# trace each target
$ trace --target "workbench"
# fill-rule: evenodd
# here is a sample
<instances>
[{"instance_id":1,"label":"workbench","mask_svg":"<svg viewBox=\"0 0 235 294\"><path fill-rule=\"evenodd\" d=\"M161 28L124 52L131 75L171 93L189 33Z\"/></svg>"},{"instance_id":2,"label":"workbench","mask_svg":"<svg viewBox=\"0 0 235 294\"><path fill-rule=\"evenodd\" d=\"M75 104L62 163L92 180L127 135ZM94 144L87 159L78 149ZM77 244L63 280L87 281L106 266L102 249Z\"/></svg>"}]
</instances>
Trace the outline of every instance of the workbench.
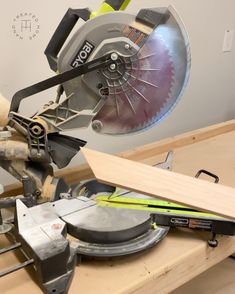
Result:
<instances>
[{"instance_id":1,"label":"workbench","mask_svg":"<svg viewBox=\"0 0 235 294\"><path fill-rule=\"evenodd\" d=\"M205 283L210 280L207 276L213 278L213 270L216 274L212 288L200 288L200 293L216 293L215 286L219 279L224 287L229 286L225 283L220 280L226 280L231 272L235 270L235 260L229 260L226 258L235 252L235 237L218 236L219 244L216 248L208 248L207 241L210 237L210 233L188 230L172 229L165 239L152 249L127 257L98 260L90 259L84 260L76 269L69 294L81 293L92 294L142 293L149 294L170 292L191 280L193 281L178 289L173 293L198 293L200 280L192 280L195 277L205 272L202 277ZM185 174L194 176L199 169L206 169L218 175L220 179L220 183L235 187L235 121L227 122L201 129L136 148L133 150L121 153L120 156L152 165L164 160L167 151L174 150L173 170ZM34 273L30 265L28 268L9 275L0 279L0 294L27 293L42 293L33 280ZM70 183L90 178L92 173L87 165L77 167L58 172L57 174L64 177ZM9 252L0 257L0 270L15 264L19 257L12 252ZM4 196L20 193L21 187L17 184L6 187ZM9 241L0 235L0 247L5 246ZM230 289L217 293L234 293L230 278ZM207 270L217 264L217 269ZM220 278L216 277L219 272Z\"/></svg>"}]
</instances>

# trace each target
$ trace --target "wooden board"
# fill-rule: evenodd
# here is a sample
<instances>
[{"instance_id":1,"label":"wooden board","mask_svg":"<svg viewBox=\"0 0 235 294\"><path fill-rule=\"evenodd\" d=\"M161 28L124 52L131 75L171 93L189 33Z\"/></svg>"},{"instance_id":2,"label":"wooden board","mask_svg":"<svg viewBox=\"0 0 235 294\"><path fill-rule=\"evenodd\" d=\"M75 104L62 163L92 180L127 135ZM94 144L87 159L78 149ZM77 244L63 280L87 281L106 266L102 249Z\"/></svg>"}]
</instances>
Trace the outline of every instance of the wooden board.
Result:
<instances>
[{"instance_id":1,"label":"wooden board","mask_svg":"<svg viewBox=\"0 0 235 294\"><path fill-rule=\"evenodd\" d=\"M164 170L137 162L132 161L115 156L88 149L83 147L81 150L97 179L102 182L152 196L160 199L167 200L177 203L186 205L197 209L214 213L218 215L233 219L235 220L235 189L227 186L212 183L202 180L170 171Z\"/></svg>"}]
</instances>

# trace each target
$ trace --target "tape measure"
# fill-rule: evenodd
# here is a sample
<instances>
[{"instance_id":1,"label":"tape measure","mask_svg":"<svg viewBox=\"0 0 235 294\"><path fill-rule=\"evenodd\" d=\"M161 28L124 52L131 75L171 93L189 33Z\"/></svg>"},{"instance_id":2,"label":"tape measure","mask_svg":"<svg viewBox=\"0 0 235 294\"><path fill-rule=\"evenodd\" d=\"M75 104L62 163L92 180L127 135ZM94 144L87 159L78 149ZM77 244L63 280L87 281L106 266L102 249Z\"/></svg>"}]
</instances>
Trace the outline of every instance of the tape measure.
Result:
<instances>
[{"instance_id":1,"label":"tape measure","mask_svg":"<svg viewBox=\"0 0 235 294\"><path fill-rule=\"evenodd\" d=\"M170 202L153 199L149 199L139 198L138 197L134 198L119 196L114 193L110 196L104 195L100 195L95 198L99 206L104 206L120 208L132 209L139 210L143 210L160 213L167 213L179 215L185 214L183 215L203 217L216 218L220 219L221 217L208 213L195 210L185 206Z\"/></svg>"}]
</instances>

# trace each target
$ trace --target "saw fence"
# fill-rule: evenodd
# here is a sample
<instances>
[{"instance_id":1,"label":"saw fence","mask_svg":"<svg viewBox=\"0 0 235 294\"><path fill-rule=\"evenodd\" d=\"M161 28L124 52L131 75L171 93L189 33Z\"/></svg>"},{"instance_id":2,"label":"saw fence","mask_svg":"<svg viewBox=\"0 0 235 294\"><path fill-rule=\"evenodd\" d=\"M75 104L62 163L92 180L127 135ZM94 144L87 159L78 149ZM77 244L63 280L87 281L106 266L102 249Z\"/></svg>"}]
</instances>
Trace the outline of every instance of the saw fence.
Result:
<instances>
[{"instance_id":1,"label":"saw fence","mask_svg":"<svg viewBox=\"0 0 235 294\"><path fill-rule=\"evenodd\" d=\"M97 294L124 293L168 293L172 291L223 260L235 252L235 237L219 237L219 244L217 248L209 248L206 241L209 234L195 231L174 229L170 232L165 239L155 247L148 251L124 258L114 258L103 261L91 260L83 261L81 265L77 267L70 291L71 294L80 293L94 294L94 289ZM173 171L192 176L200 169L206 169L218 175L222 184L235 187L235 173L234 169L235 163L235 120L226 122L177 136L121 153L120 156L152 165L164 159L166 154L170 150L174 150ZM31 293L41 293L41 291L31 278L32 273L30 268L0 279L0 285L1 293L13 293L27 291ZM58 175L64 177L70 184L92 177L92 172L86 164L77 167L59 171ZM231 280L231 266L235 270L235 263L229 265L230 271L220 270L221 280L208 274L213 280L213 293L216 293L217 284L222 282L224 293L232 293L230 284L230 290L225 290ZM10 252L0 258L0 270L18 261L18 256ZM20 185L15 184L6 187L3 197L20 193L21 189ZM197 287L191 282L191 288L187 285L187 293L196 293ZM5 246L8 241L0 236L0 247ZM180 292L184 294L182 287Z\"/></svg>"}]
</instances>

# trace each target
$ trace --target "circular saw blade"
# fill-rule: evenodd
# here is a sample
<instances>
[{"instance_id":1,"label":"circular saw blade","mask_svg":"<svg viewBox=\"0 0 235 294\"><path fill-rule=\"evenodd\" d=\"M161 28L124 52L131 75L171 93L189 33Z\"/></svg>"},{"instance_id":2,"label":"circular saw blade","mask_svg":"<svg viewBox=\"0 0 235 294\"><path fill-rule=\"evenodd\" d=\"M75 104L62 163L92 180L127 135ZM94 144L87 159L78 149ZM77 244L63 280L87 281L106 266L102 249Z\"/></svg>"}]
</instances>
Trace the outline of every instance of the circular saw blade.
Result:
<instances>
[{"instance_id":1,"label":"circular saw blade","mask_svg":"<svg viewBox=\"0 0 235 294\"><path fill-rule=\"evenodd\" d=\"M109 91L108 99L103 107L93 119L93 127L97 132L114 135L125 134L142 131L158 122L171 111L178 101L187 82L189 73L190 63L190 52L187 37L181 22L171 7L168 12L170 16L165 24L159 25L152 33L136 55L129 60L124 58L116 62L116 71L109 71L109 76L106 74ZM121 83L118 77L117 72L123 75ZM98 123L99 128L96 127Z\"/></svg>"}]
</instances>

